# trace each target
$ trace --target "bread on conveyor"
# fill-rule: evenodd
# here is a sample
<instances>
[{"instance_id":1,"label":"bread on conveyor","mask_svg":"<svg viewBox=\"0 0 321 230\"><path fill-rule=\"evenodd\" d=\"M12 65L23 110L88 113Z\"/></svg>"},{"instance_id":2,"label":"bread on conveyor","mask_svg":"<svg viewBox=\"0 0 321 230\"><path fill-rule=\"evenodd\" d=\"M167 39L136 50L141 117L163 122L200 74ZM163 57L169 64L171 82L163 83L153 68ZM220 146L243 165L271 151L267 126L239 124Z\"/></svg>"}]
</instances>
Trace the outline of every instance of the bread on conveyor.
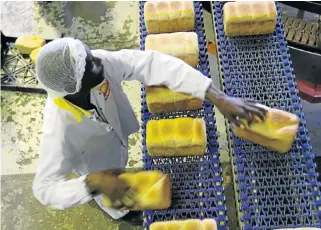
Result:
<instances>
[{"instance_id":1,"label":"bread on conveyor","mask_svg":"<svg viewBox=\"0 0 321 230\"><path fill-rule=\"evenodd\" d=\"M41 47L39 48L38 48L32 51L30 55L30 59L35 63L36 63L37 58L42 47Z\"/></svg>"},{"instance_id":2,"label":"bread on conveyor","mask_svg":"<svg viewBox=\"0 0 321 230\"><path fill-rule=\"evenodd\" d=\"M18 37L15 43L15 46L18 50L20 54L28 54L30 55L32 51L45 45L45 40L40 37L36 36L28 35L23 35L19 37Z\"/></svg>"},{"instance_id":3,"label":"bread on conveyor","mask_svg":"<svg viewBox=\"0 0 321 230\"><path fill-rule=\"evenodd\" d=\"M273 1L265 1L261 2L255 1L238 1L234 2L229 2L224 5L223 10L223 15L224 29L226 36L256 35L273 33L274 29L275 30L277 18L277 12L275 4Z\"/></svg>"},{"instance_id":4,"label":"bread on conveyor","mask_svg":"<svg viewBox=\"0 0 321 230\"><path fill-rule=\"evenodd\" d=\"M202 119L185 117L183 118L167 119L155 120L151 120L147 123L146 132L146 144L148 153L152 156L182 156L201 155L205 154L207 141L206 132L206 128L205 123Z\"/></svg>"},{"instance_id":5,"label":"bread on conveyor","mask_svg":"<svg viewBox=\"0 0 321 230\"><path fill-rule=\"evenodd\" d=\"M159 222L155 222L150 225L150 230L217 230L217 225L215 220L213 219L206 219L202 220L194 219L188 219L186 220L178 220Z\"/></svg>"},{"instance_id":6,"label":"bread on conveyor","mask_svg":"<svg viewBox=\"0 0 321 230\"><path fill-rule=\"evenodd\" d=\"M171 203L171 186L170 182L169 177L160 171L141 171L143 172L129 173L124 173L119 175L119 179L124 180L132 188L137 191L137 196L135 197L136 205L130 210L139 210L162 209L166 209L170 207ZM103 197L103 205L106 207L111 207L111 202L107 197Z\"/></svg>"},{"instance_id":7,"label":"bread on conveyor","mask_svg":"<svg viewBox=\"0 0 321 230\"><path fill-rule=\"evenodd\" d=\"M267 147L273 150L281 152L285 152L289 151L296 136L297 131L299 126L299 118L295 115L288 112L283 111L276 109L269 108L262 105L258 105L268 109L263 123L258 117L257 121L253 123L249 128L244 121L244 130L234 125L234 131L235 135L242 138Z\"/></svg>"},{"instance_id":8,"label":"bread on conveyor","mask_svg":"<svg viewBox=\"0 0 321 230\"><path fill-rule=\"evenodd\" d=\"M169 33L153 35L148 35L145 42L145 50L154 50L176 57L184 61L188 64L193 67L197 67L199 60L199 56L198 37L195 32L179 32L175 33Z\"/></svg>"},{"instance_id":9,"label":"bread on conveyor","mask_svg":"<svg viewBox=\"0 0 321 230\"><path fill-rule=\"evenodd\" d=\"M202 108L202 101L189 95L181 93L177 93L171 90L166 87L153 86L151 87L146 87L146 102L150 113L158 114L162 113L166 113L186 111L196 110Z\"/></svg>"},{"instance_id":10,"label":"bread on conveyor","mask_svg":"<svg viewBox=\"0 0 321 230\"><path fill-rule=\"evenodd\" d=\"M171 32L190 31L194 29L195 20L195 16L194 9L192 1L147 1L144 6L144 18L146 26L147 32L150 34L166 33Z\"/></svg>"},{"instance_id":11,"label":"bread on conveyor","mask_svg":"<svg viewBox=\"0 0 321 230\"><path fill-rule=\"evenodd\" d=\"M307 227L302 227L300 228L289 228L275 229L273 230L321 230L321 228Z\"/></svg>"}]
</instances>

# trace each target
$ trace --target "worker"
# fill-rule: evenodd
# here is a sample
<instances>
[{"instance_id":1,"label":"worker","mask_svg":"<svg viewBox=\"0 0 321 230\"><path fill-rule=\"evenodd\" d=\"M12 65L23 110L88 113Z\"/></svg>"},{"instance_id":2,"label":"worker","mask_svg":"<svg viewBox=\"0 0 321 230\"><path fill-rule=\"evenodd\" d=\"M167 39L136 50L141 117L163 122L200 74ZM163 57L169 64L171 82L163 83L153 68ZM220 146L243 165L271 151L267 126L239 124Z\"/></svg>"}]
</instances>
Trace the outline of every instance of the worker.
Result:
<instances>
[{"instance_id":1,"label":"worker","mask_svg":"<svg viewBox=\"0 0 321 230\"><path fill-rule=\"evenodd\" d=\"M155 51L123 50L112 52L104 50L90 50L88 46L79 40L71 38L61 38L53 41L44 46L40 52L36 64L36 74L40 85L47 91L48 97L44 108L43 127L43 132L40 145L40 158L33 185L33 194L43 205L47 205L63 210L81 205L93 199L97 202L100 207L114 219L122 219L134 224L142 224L142 217L141 212L132 212L128 211L135 202L133 199L135 191L130 190L128 185L117 177L124 169L127 163L128 155L128 135L139 131L139 125L132 108L121 86L122 81L137 80L147 86L158 86L163 85L176 92L188 94L202 100L206 98L212 102L230 121L240 126L242 119L252 122L254 116L259 116L263 121L265 112L261 107L257 107L254 102L228 96L214 88L210 79L181 60L177 58ZM112 207L105 207L102 203L102 195L108 197L112 203ZM73 172L79 176L74 179L65 178Z\"/></svg>"}]
</instances>

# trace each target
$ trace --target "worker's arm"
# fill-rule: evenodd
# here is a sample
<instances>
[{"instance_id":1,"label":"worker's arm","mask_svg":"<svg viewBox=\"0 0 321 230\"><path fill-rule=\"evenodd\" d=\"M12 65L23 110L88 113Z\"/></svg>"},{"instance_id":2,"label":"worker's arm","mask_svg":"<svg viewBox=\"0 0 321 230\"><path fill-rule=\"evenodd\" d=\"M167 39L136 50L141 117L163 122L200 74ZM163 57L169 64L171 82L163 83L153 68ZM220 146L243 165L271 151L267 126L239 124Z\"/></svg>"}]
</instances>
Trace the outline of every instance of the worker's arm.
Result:
<instances>
[{"instance_id":1,"label":"worker's arm","mask_svg":"<svg viewBox=\"0 0 321 230\"><path fill-rule=\"evenodd\" d=\"M92 197L87 188L85 181L85 175L75 179L66 180L66 178L72 171L71 163L73 156L73 151L72 147L68 142L68 137L57 132L48 133L44 132L42 138L40 148L39 166L38 167L33 184L33 194L43 205L47 205L59 209L65 209L74 207L85 203L92 199Z\"/></svg>"},{"instance_id":2,"label":"worker's arm","mask_svg":"<svg viewBox=\"0 0 321 230\"><path fill-rule=\"evenodd\" d=\"M75 130L68 128L67 121L60 117L55 111L45 109L44 118L43 133L40 146L40 154L38 167L32 187L34 196L44 205L52 206L58 209L65 209L74 207L85 203L89 201L93 198L93 194L97 194L101 193L106 195L110 200L115 209L127 208L134 204L130 199L132 194L128 185L123 181L118 178L118 174L123 171L119 169L112 169L81 176L78 178L68 180L66 177L71 173L76 159L80 159L81 156L74 158L76 154L81 154L79 143ZM47 102L46 107L52 105ZM124 203L123 199L130 202Z\"/></svg>"},{"instance_id":3,"label":"worker's arm","mask_svg":"<svg viewBox=\"0 0 321 230\"><path fill-rule=\"evenodd\" d=\"M70 162L72 161L71 146L68 142L68 137L64 136L65 140L49 135L43 135L41 143L40 160L33 185L33 194L43 205L47 205L62 210L78 206L87 202L93 198L93 194L104 194L111 200L113 209L124 209L129 208L134 205L134 201L130 199L134 195L127 183L117 178L122 171L121 169L113 169L92 173L88 175L80 176L79 178L66 180L66 176L70 174L72 170Z\"/></svg>"},{"instance_id":4,"label":"worker's arm","mask_svg":"<svg viewBox=\"0 0 321 230\"><path fill-rule=\"evenodd\" d=\"M251 123L254 119L253 115L257 115L263 120L265 111L254 102L247 101L240 98L229 97L220 90L216 88L212 85L212 80L205 76L200 72L179 59L156 51L122 50L114 52L110 52L102 50L93 51L93 55L102 59L104 64L105 72L109 78L116 77L119 81L124 80L137 80L147 86L159 86L163 85L176 92L189 94L202 100L206 98L210 100L229 120L239 126L241 125L240 120L244 119Z\"/></svg>"},{"instance_id":5,"label":"worker's arm","mask_svg":"<svg viewBox=\"0 0 321 230\"><path fill-rule=\"evenodd\" d=\"M94 50L92 55L97 56L103 60L105 71L111 77L117 77L118 81L127 80L137 80L147 86L155 86L164 85L176 92L185 93L204 100L206 91L210 86L213 81L181 60L177 58L155 51L126 50L122 50L114 52L110 52L102 50Z\"/></svg>"}]
</instances>

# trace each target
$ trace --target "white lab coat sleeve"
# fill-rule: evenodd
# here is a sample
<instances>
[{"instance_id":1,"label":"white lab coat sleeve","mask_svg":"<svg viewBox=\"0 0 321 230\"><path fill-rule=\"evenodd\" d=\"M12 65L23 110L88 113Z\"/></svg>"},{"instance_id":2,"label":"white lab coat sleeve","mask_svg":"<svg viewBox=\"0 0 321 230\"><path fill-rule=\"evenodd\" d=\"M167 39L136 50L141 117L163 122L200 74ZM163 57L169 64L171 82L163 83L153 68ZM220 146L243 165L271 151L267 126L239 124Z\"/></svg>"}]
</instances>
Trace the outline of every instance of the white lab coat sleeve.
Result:
<instances>
[{"instance_id":1,"label":"white lab coat sleeve","mask_svg":"<svg viewBox=\"0 0 321 230\"><path fill-rule=\"evenodd\" d=\"M199 71L190 66L183 61L175 57L170 56L157 51L123 50L113 52L107 52L106 50L104 61L106 59L105 68L113 70L113 73L109 73L117 76L122 80L137 80L147 86L156 86L163 85L176 92L185 93L204 100L207 90L212 83L212 80L205 76Z\"/></svg>"},{"instance_id":2,"label":"white lab coat sleeve","mask_svg":"<svg viewBox=\"0 0 321 230\"><path fill-rule=\"evenodd\" d=\"M80 176L79 178L67 180L66 178L72 171L72 164L71 166L74 148L68 141L68 135L65 131L60 129L64 126L59 124L62 122L57 121L54 123L46 123L53 127L49 131L43 128L43 134L40 146L39 166L38 167L33 184L33 193L36 199L38 199L43 205L47 205L59 209L65 209L74 207L85 203L92 199L92 197L86 187L85 181L85 176ZM44 119L44 122L51 122L54 120L51 119Z\"/></svg>"}]
</instances>

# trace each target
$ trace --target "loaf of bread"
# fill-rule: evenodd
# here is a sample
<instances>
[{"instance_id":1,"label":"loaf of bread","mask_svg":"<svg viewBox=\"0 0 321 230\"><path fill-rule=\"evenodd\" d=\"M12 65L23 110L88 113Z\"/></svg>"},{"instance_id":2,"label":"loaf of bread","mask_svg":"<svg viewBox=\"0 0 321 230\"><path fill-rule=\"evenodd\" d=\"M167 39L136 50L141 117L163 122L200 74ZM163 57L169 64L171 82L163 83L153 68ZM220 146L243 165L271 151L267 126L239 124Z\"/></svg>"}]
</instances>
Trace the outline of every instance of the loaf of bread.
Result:
<instances>
[{"instance_id":1,"label":"loaf of bread","mask_svg":"<svg viewBox=\"0 0 321 230\"><path fill-rule=\"evenodd\" d=\"M154 35L148 35L146 39L145 46L145 50L155 50L178 58L182 60L188 64L193 67L197 67L199 60L199 56L198 37L195 32L178 32L176 33L169 33Z\"/></svg>"},{"instance_id":2,"label":"loaf of bread","mask_svg":"<svg viewBox=\"0 0 321 230\"><path fill-rule=\"evenodd\" d=\"M302 227L300 228L290 228L276 229L274 230L321 230L321 228L307 227Z\"/></svg>"},{"instance_id":3,"label":"loaf of bread","mask_svg":"<svg viewBox=\"0 0 321 230\"><path fill-rule=\"evenodd\" d=\"M215 220L213 219L206 219L202 220L194 219L189 219L187 220L178 220L159 222L155 222L150 225L150 230L217 230L217 225Z\"/></svg>"},{"instance_id":4,"label":"loaf of bread","mask_svg":"<svg viewBox=\"0 0 321 230\"><path fill-rule=\"evenodd\" d=\"M26 54L30 55L32 51L45 45L45 40L40 37L36 36L28 35L23 35L19 37L18 37L15 43L15 46L18 50L20 54Z\"/></svg>"},{"instance_id":5,"label":"loaf of bread","mask_svg":"<svg viewBox=\"0 0 321 230\"><path fill-rule=\"evenodd\" d=\"M242 138L264 146L273 150L281 152L285 152L289 151L296 136L297 131L299 126L299 119L296 115L283 111L276 109L272 109L262 105L258 105L268 109L263 123L259 118L249 127L244 121L244 130L234 125L234 131L235 135Z\"/></svg>"},{"instance_id":6,"label":"loaf of bread","mask_svg":"<svg viewBox=\"0 0 321 230\"><path fill-rule=\"evenodd\" d=\"M38 48L32 51L30 55L30 59L35 63L39 54L40 51L42 47L41 47L39 48Z\"/></svg>"},{"instance_id":7,"label":"loaf of bread","mask_svg":"<svg viewBox=\"0 0 321 230\"><path fill-rule=\"evenodd\" d=\"M180 156L201 155L205 154L207 141L206 136L206 127L204 121L201 119L196 118L196 119L185 117L183 118L167 119L155 120L151 120L147 123L146 134L146 142L148 153L152 156Z\"/></svg>"},{"instance_id":8,"label":"loaf of bread","mask_svg":"<svg viewBox=\"0 0 321 230\"><path fill-rule=\"evenodd\" d=\"M166 209L170 207L171 203L171 184L168 176L160 171L141 171L143 172L129 173L124 173L119 175L119 179L123 180L132 188L137 192L135 199L136 203L134 207L130 210L139 210L162 209ZM103 198L103 205L106 207L111 207L111 202L105 195Z\"/></svg>"},{"instance_id":9,"label":"loaf of bread","mask_svg":"<svg viewBox=\"0 0 321 230\"><path fill-rule=\"evenodd\" d=\"M146 102L150 113L156 114L165 113L188 111L196 110L202 108L202 101L189 95L181 93L177 93L171 90L166 87L153 86L151 87L146 87Z\"/></svg>"},{"instance_id":10,"label":"loaf of bread","mask_svg":"<svg viewBox=\"0 0 321 230\"><path fill-rule=\"evenodd\" d=\"M226 36L231 36L254 35L267 34L271 33L275 30L277 18L277 12L275 4L273 1L266 1L262 2L254 1L236 1L225 3L223 10L223 15L224 29Z\"/></svg>"},{"instance_id":11,"label":"loaf of bread","mask_svg":"<svg viewBox=\"0 0 321 230\"><path fill-rule=\"evenodd\" d=\"M194 29L195 21L195 16L194 9L192 1L150 1L145 3L144 8L144 18L146 26L147 32L150 34L166 33L175 32L186 31L190 31Z\"/></svg>"}]
</instances>

